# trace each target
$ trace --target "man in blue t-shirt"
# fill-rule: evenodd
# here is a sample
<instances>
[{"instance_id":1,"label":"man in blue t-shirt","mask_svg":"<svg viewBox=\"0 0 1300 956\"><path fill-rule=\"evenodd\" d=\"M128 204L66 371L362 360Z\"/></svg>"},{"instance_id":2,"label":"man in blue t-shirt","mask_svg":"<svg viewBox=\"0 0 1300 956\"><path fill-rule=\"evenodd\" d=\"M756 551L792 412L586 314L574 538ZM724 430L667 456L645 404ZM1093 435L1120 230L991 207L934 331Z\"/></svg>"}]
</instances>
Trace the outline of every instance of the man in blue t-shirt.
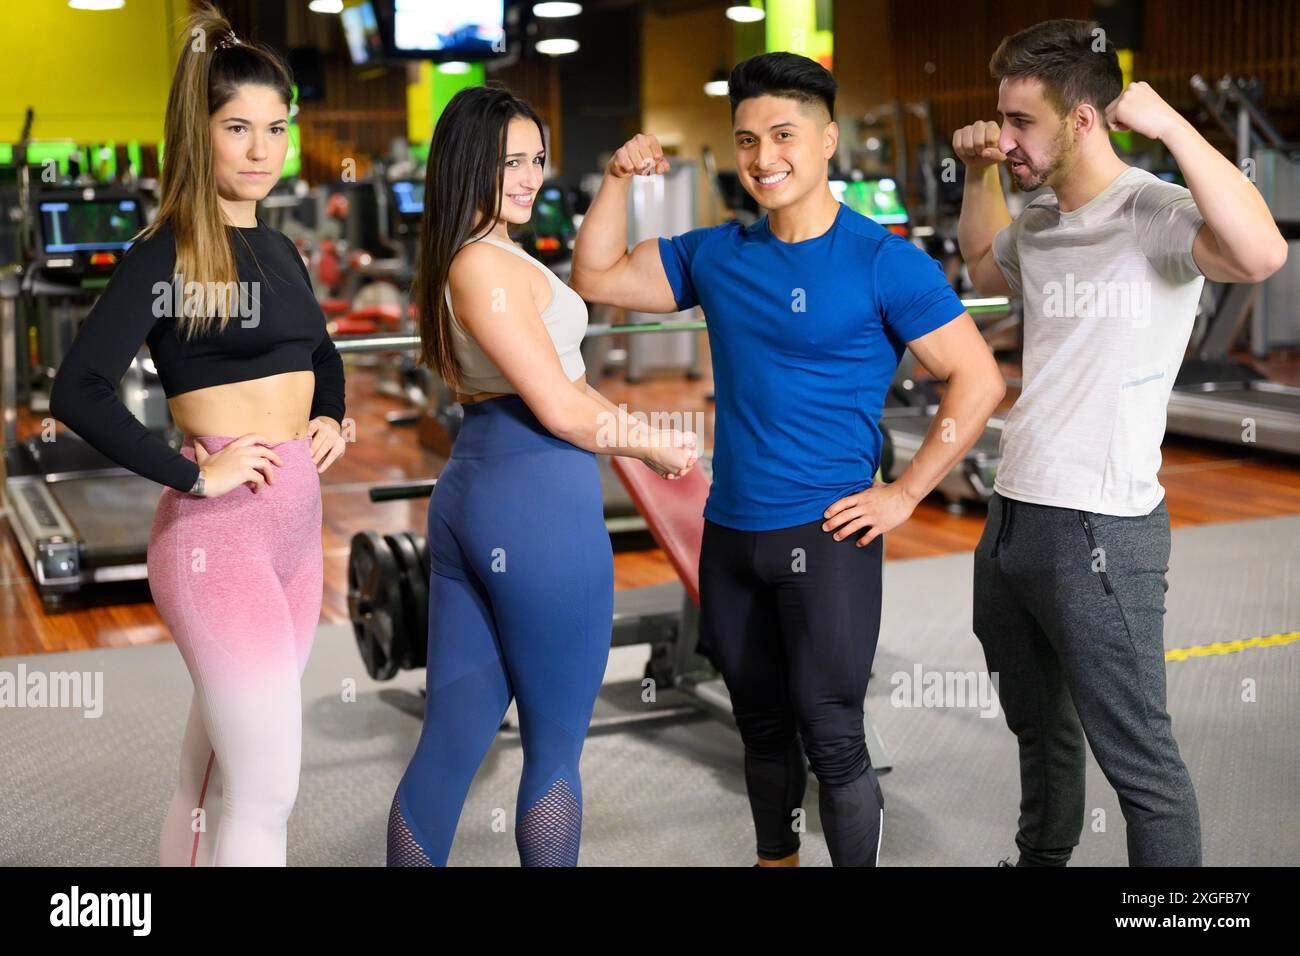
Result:
<instances>
[{"instance_id":1,"label":"man in blue t-shirt","mask_svg":"<svg viewBox=\"0 0 1300 956\"><path fill-rule=\"evenodd\" d=\"M983 340L935 261L906 241L837 202L828 188L828 160L836 153L835 80L821 65L800 55L773 52L745 60L733 70L729 87L739 181L768 214L751 226L730 223L627 247L626 214L630 176L663 173L669 166L655 137L639 134L615 152L580 230L570 281L586 299L640 311L668 313L700 305L705 313L714 366L716 407L713 473L700 561L701 647L717 665L728 687L745 749L745 770L761 865L797 865L799 838L794 825L806 786L802 747L820 783L819 810L834 865L874 865L878 858L884 804L866 749L862 710L879 628L883 534L900 524L974 443L1004 392L1003 380ZM907 470L893 484L873 483L881 447L878 417L905 346L948 386L934 424Z\"/></svg>"}]
</instances>

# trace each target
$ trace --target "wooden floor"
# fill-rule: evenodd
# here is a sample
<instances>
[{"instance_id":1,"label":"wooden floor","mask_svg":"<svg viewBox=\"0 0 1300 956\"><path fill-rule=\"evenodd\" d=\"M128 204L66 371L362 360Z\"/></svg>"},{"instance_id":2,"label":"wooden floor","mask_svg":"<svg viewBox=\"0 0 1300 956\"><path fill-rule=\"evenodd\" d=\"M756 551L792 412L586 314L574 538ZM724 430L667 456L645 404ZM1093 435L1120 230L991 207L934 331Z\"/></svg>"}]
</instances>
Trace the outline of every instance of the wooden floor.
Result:
<instances>
[{"instance_id":1,"label":"wooden floor","mask_svg":"<svg viewBox=\"0 0 1300 956\"><path fill-rule=\"evenodd\" d=\"M371 504L366 491L377 482L436 476L444 461L419 447L413 428L388 426L383 413L401 407L399 401L377 394L372 370L352 367L347 378L348 415L357 422L357 440L323 477L325 586L322 622L346 623L346 565L349 541L354 532L368 528L386 532L424 528L427 500ZM66 611L47 616L5 518L0 522L0 656L153 643L170 639L150 600L147 584L120 585L73 604ZM1294 458L1172 438L1166 440L1161 480L1165 486L1172 523L1178 526L1300 513L1300 463ZM906 525L888 536L888 558L898 560L972 550L978 539L984 518L982 507L952 515L940 501L925 501ZM605 379L600 388L614 403L626 402L631 410L705 412L706 443L712 427L711 381L687 382L679 375L663 375L631 387L616 372ZM615 557L616 588L633 587L672 580L675 575L661 551L621 553ZM1287 354L1262 366L1276 379L1300 386L1300 357ZM31 415L19 414L20 438L36 432L38 424Z\"/></svg>"}]
</instances>

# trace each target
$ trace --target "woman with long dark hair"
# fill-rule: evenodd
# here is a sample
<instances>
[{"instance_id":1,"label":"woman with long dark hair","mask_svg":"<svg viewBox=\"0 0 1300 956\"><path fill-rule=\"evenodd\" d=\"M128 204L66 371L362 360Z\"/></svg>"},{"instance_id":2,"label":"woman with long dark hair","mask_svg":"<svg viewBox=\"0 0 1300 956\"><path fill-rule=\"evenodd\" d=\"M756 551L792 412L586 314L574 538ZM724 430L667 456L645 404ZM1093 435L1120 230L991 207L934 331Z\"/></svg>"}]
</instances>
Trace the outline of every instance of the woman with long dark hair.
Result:
<instances>
[{"instance_id":1,"label":"woman with long dark hair","mask_svg":"<svg viewBox=\"0 0 1300 956\"><path fill-rule=\"evenodd\" d=\"M51 414L113 460L164 485L151 530L147 556L150 590L193 679L195 692L182 747L180 777L162 830L160 858L163 865L285 865L287 820L298 793L301 741L300 679L317 629L322 598L321 502L319 477L343 452L344 374L298 252L289 239L256 220L255 206L279 179L286 152L292 79L273 51L239 40L217 11L207 6L188 19L166 110L160 213L129 249L61 365L51 393ZM117 396L117 384L145 340L158 370L173 419L186 436L178 453L134 418Z\"/></svg>"},{"instance_id":2,"label":"woman with long dark hair","mask_svg":"<svg viewBox=\"0 0 1300 956\"><path fill-rule=\"evenodd\" d=\"M612 557L595 454L637 456L663 477L683 476L695 461L694 434L651 428L617 408L587 384L579 347L588 323L583 299L509 239L508 227L526 223L541 183L545 157L542 124L530 106L503 89L481 87L459 91L438 119L427 162L424 217L414 297L420 312L423 363L443 375L464 407L464 422L427 513L431 575L426 714L421 739L392 802L388 835L388 865L445 865L468 789L513 697L517 704L524 761L515 814L515 839L522 865L577 865L582 813L579 759L608 656L613 604Z\"/></svg>"}]
</instances>

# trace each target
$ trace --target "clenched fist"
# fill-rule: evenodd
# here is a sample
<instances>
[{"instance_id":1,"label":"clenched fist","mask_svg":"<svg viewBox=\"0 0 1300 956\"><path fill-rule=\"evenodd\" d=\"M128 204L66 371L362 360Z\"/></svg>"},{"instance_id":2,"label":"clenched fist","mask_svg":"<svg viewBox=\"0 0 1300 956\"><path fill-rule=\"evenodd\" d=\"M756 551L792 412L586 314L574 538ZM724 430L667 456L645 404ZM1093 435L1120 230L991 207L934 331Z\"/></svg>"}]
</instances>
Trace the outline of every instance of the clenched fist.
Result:
<instances>
[{"instance_id":1,"label":"clenched fist","mask_svg":"<svg viewBox=\"0 0 1300 956\"><path fill-rule=\"evenodd\" d=\"M639 133L616 151L607 168L608 173L617 178L624 178L635 175L649 175L666 173L669 169L669 164L656 137L649 134Z\"/></svg>"},{"instance_id":2,"label":"clenched fist","mask_svg":"<svg viewBox=\"0 0 1300 956\"><path fill-rule=\"evenodd\" d=\"M996 122L988 121L978 121L956 131L953 136L953 147L956 157L971 168L980 168L1004 162L1007 158L997 147L1000 136L1000 128Z\"/></svg>"},{"instance_id":3,"label":"clenched fist","mask_svg":"<svg viewBox=\"0 0 1300 956\"><path fill-rule=\"evenodd\" d=\"M1131 130L1152 139L1161 139L1172 126L1183 121L1181 115L1159 96L1149 84L1140 81L1129 84L1116 99L1106 107L1105 118L1112 129L1119 131Z\"/></svg>"}]
</instances>

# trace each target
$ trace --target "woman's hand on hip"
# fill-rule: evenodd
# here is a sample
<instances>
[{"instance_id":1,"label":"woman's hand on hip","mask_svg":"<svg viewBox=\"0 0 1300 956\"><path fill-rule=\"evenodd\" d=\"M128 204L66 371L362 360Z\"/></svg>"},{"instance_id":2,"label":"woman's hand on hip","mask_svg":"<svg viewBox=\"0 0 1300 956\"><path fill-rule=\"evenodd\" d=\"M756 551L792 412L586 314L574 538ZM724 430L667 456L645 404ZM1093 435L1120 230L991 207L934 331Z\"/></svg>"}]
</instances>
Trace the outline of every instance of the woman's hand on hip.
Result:
<instances>
[{"instance_id":1,"label":"woman's hand on hip","mask_svg":"<svg viewBox=\"0 0 1300 956\"><path fill-rule=\"evenodd\" d=\"M273 466L280 467L283 463L279 455L268 446L273 444L267 437L254 433L248 433L237 438L215 453L208 453L199 441L194 442L196 461L204 478L203 497L213 498L226 494L243 484L249 485L252 492L257 493L263 486L273 482Z\"/></svg>"},{"instance_id":2,"label":"woman's hand on hip","mask_svg":"<svg viewBox=\"0 0 1300 956\"><path fill-rule=\"evenodd\" d=\"M330 418L322 416L310 420L307 428L308 434L312 439L310 448L312 460L317 466L318 473L324 473L330 465L345 453L346 442L341 433L341 424Z\"/></svg>"}]
</instances>

